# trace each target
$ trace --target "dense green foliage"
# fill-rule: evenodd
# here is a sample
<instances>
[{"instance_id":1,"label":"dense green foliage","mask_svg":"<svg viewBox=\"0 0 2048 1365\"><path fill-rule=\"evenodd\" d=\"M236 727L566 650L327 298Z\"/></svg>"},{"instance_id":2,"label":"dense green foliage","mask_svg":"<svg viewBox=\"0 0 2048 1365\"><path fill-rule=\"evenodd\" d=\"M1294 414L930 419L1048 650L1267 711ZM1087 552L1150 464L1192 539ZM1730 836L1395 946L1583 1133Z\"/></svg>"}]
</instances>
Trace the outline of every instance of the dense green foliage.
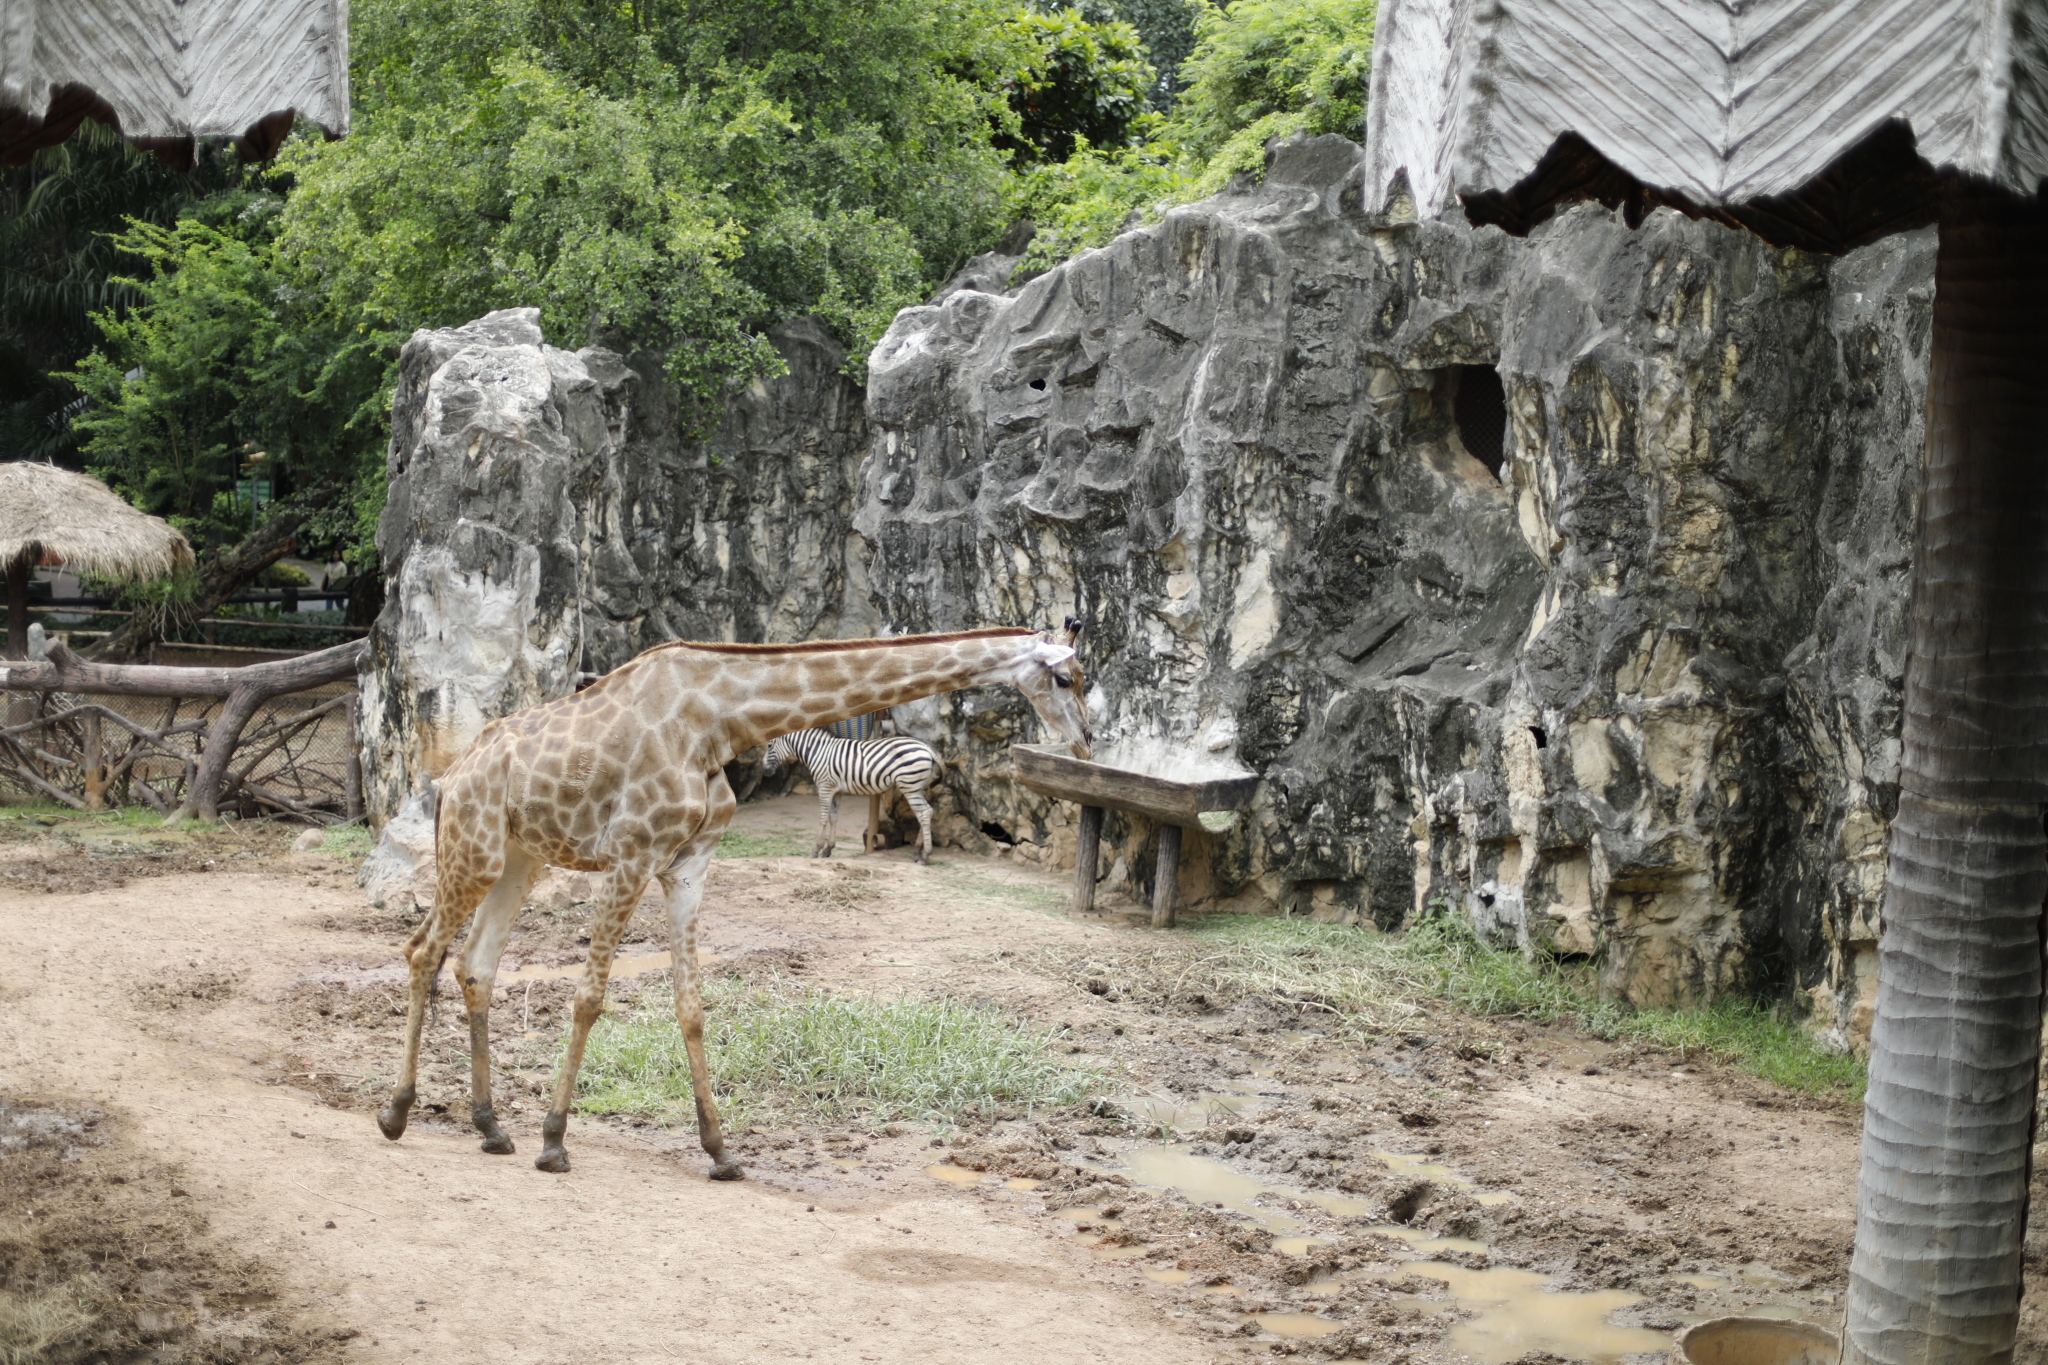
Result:
<instances>
[{"instance_id":1,"label":"dense green foliage","mask_svg":"<svg viewBox=\"0 0 2048 1365\"><path fill-rule=\"evenodd\" d=\"M1015 144L1028 160L1041 158L1065 162L1079 146L1118 147L1127 143L1148 107L1149 94L1157 84L1156 72L1144 58L1138 30L1122 22L1094 23L1070 9L1044 13L1025 12L1012 25L1038 46L1035 64L1010 78L1010 103L1020 122Z\"/></svg>"},{"instance_id":2,"label":"dense green foliage","mask_svg":"<svg viewBox=\"0 0 2048 1365\"><path fill-rule=\"evenodd\" d=\"M136 266L111 240L132 219L168 226L222 179L221 158L209 158L191 175L170 171L149 154L132 148L111 130L87 120L67 143L36 152L28 166L0 173L0 450L6 457L45 458L69 455L75 445L63 413L76 394L49 374L89 350L98 336L92 317L97 311L134 305L138 298L120 279Z\"/></svg>"},{"instance_id":3,"label":"dense green foliage","mask_svg":"<svg viewBox=\"0 0 2048 1365\"><path fill-rule=\"evenodd\" d=\"M198 171L177 174L92 128L5 182L0 261L0 454L85 459L142 506L175 518L203 549L248 530L250 460L315 515L300 536L307 550L344 546L363 565L383 493L381 455L398 346L415 327L456 325L496 308L537 305L550 341L659 350L705 418L722 386L778 369L767 328L795 314L817 316L841 338L855 367L898 309L920 299L1020 215L1041 225L1028 265L1045 265L1260 163L1265 138L1293 131L1357 131L1373 15L1366 0L1085 0L1075 9L1035 0L789 0L773 5L701 0L359 0L350 8L354 125L347 139L295 136L274 168L241 168L226 148L203 149Z\"/></svg>"}]
</instances>

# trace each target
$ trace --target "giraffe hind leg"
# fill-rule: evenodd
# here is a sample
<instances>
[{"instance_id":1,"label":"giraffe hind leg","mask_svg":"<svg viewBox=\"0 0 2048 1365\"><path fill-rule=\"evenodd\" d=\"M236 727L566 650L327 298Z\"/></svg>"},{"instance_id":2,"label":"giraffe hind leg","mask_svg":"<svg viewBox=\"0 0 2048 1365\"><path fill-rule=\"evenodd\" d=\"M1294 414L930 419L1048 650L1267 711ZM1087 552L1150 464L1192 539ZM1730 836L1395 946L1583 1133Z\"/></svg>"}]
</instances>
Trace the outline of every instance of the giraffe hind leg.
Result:
<instances>
[{"instance_id":1,"label":"giraffe hind leg","mask_svg":"<svg viewBox=\"0 0 2048 1365\"><path fill-rule=\"evenodd\" d=\"M498 964L519 911L540 864L519 848L508 848L503 873L484 898L473 925L458 969L468 1013L471 1048L472 1091L471 1122L483 1138L481 1149L488 1154L513 1154L516 1145L499 1125L493 1105L490 1076L489 1015Z\"/></svg>"},{"instance_id":2,"label":"giraffe hind leg","mask_svg":"<svg viewBox=\"0 0 2048 1365\"><path fill-rule=\"evenodd\" d=\"M676 1014L685 1042L699 1127L700 1143L713 1161L711 1180L738 1180L744 1178L743 1168L727 1152L711 1086L703 1038L704 1016L696 949L696 924L702 898L704 875L714 843L691 852L663 881L668 896Z\"/></svg>"}]
</instances>

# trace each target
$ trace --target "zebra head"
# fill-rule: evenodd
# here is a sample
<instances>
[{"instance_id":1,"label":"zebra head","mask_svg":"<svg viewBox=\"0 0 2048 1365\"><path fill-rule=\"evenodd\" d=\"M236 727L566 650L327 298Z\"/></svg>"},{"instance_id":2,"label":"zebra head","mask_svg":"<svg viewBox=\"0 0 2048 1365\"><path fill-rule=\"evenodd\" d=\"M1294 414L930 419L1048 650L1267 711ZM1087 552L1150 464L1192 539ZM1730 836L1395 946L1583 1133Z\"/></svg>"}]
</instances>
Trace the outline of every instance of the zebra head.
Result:
<instances>
[{"instance_id":1,"label":"zebra head","mask_svg":"<svg viewBox=\"0 0 2048 1365\"><path fill-rule=\"evenodd\" d=\"M761 770L764 776L773 776L796 755L796 749L791 736L785 735L772 740L768 745L761 764Z\"/></svg>"}]
</instances>

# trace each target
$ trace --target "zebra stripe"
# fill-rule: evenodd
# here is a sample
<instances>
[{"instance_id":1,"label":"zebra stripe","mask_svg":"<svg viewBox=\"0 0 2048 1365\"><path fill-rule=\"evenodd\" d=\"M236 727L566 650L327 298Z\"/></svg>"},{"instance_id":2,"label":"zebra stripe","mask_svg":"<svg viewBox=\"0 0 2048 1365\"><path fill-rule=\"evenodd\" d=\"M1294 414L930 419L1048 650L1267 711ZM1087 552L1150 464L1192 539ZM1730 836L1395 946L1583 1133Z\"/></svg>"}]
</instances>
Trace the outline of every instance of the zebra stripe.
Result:
<instances>
[{"instance_id":1,"label":"zebra stripe","mask_svg":"<svg viewBox=\"0 0 2048 1365\"><path fill-rule=\"evenodd\" d=\"M835 843L837 798L840 793L873 795L899 790L919 820L920 833L917 860L924 863L931 847L931 809L924 793L939 772L937 752L921 741L901 736L859 740L838 739L821 729L806 729L782 736L770 742L762 764L763 772L772 776L786 763L801 761L810 771L819 794L821 810L820 840L812 856L830 856Z\"/></svg>"}]
</instances>

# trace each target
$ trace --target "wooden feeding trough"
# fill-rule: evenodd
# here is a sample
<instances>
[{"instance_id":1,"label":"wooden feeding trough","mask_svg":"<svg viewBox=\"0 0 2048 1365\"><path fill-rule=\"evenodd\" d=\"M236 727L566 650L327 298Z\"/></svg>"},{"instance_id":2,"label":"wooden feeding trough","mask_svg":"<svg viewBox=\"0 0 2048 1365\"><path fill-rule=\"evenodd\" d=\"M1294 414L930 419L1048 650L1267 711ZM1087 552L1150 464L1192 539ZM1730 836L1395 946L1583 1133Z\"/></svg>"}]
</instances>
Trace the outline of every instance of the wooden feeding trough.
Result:
<instances>
[{"instance_id":1,"label":"wooden feeding trough","mask_svg":"<svg viewBox=\"0 0 2048 1365\"><path fill-rule=\"evenodd\" d=\"M1087 761L1072 757L1062 746L1017 744L1011 750L1017 781L1046 796L1077 802L1081 808L1075 871L1074 911L1083 913L1093 908L1101 829L1105 808L1144 816L1158 823L1159 831L1152 923L1155 928L1173 927L1182 828L1226 829L1251 804L1260 778L1253 773L1227 772L1177 779L1159 776L1111 761Z\"/></svg>"}]
</instances>

